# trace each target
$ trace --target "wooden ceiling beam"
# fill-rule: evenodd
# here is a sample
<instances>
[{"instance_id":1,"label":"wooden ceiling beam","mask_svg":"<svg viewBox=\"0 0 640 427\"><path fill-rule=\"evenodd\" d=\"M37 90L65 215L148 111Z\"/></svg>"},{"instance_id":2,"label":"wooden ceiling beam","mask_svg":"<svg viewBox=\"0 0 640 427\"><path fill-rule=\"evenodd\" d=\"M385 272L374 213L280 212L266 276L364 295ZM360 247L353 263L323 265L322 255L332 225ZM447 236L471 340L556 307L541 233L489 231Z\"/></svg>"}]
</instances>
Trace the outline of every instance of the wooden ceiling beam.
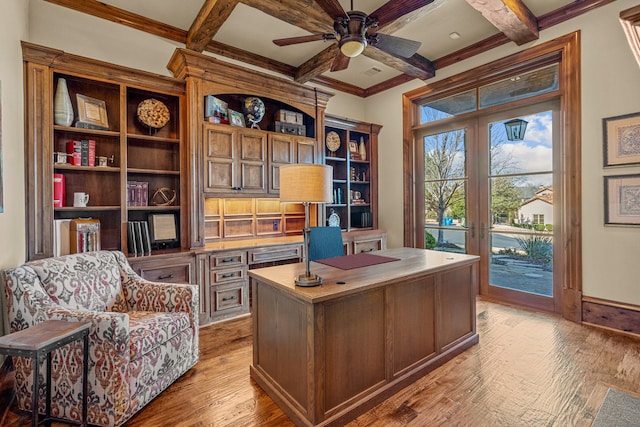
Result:
<instances>
[{"instance_id":1,"label":"wooden ceiling beam","mask_svg":"<svg viewBox=\"0 0 640 427\"><path fill-rule=\"evenodd\" d=\"M435 65L428 59L416 54L409 58L400 58L373 47L369 46L364 50L363 55L382 63L414 78L425 80L435 76Z\"/></svg>"},{"instance_id":2,"label":"wooden ceiling beam","mask_svg":"<svg viewBox=\"0 0 640 427\"><path fill-rule=\"evenodd\" d=\"M466 0L468 4L483 14L483 16L512 41L520 45L539 39L538 21L536 17L521 0L513 0L506 2L502 0Z\"/></svg>"},{"instance_id":3,"label":"wooden ceiling beam","mask_svg":"<svg viewBox=\"0 0 640 427\"><path fill-rule=\"evenodd\" d=\"M112 6L103 3L96 0L44 0L51 3L84 13L126 26L167 39L185 44L186 35L186 31L152 19Z\"/></svg>"},{"instance_id":4,"label":"wooden ceiling beam","mask_svg":"<svg viewBox=\"0 0 640 427\"><path fill-rule=\"evenodd\" d=\"M338 53L338 46L336 43L332 43L331 45L298 67L295 73L294 80L299 83L304 83L330 70L334 59Z\"/></svg>"},{"instance_id":5,"label":"wooden ceiling beam","mask_svg":"<svg viewBox=\"0 0 640 427\"><path fill-rule=\"evenodd\" d=\"M280 0L276 1L270 0L239 0L244 4L259 10L273 17L303 29L313 34L324 33L333 33L333 19L326 14L316 3L314 0Z\"/></svg>"},{"instance_id":6,"label":"wooden ceiling beam","mask_svg":"<svg viewBox=\"0 0 640 427\"><path fill-rule=\"evenodd\" d=\"M403 0L396 0L398 7L402 9L403 15L396 19L378 27L372 29L376 32L380 32L386 34L392 34L399 30L408 24L425 16L429 13L431 8L427 7L435 0L413 0L409 1ZM387 5L385 4L378 10L382 9ZM375 17L375 11L370 15Z\"/></svg>"},{"instance_id":7,"label":"wooden ceiling beam","mask_svg":"<svg viewBox=\"0 0 640 427\"><path fill-rule=\"evenodd\" d=\"M197 16L193 22L187 34L186 43L187 48L201 53L214 36L231 14L233 10L240 0L206 0L203 4Z\"/></svg>"}]
</instances>

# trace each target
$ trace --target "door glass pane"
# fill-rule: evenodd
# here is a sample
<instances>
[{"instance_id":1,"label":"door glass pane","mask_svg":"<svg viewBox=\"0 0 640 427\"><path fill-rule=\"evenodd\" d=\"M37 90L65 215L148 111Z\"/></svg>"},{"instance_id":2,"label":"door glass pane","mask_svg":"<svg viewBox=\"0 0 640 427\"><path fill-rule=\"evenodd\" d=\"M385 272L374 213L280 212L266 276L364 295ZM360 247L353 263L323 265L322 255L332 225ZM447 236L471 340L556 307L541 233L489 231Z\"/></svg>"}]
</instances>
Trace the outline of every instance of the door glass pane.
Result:
<instances>
[{"instance_id":1,"label":"door glass pane","mask_svg":"<svg viewBox=\"0 0 640 427\"><path fill-rule=\"evenodd\" d=\"M506 132L505 121L496 122L489 124L490 138L490 175L494 176L499 175L515 173L550 172L553 168L552 123L552 111L546 111L531 115L516 118L527 122L523 141L508 141Z\"/></svg>"},{"instance_id":2,"label":"door glass pane","mask_svg":"<svg viewBox=\"0 0 640 427\"><path fill-rule=\"evenodd\" d=\"M490 200L490 244L489 285L545 296L553 297L553 139L551 110L533 115L516 118L528 122L522 141L509 141L506 135L504 121L489 123L490 143L490 174L489 178Z\"/></svg>"},{"instance_id":3,"label":"door glass pane","mask_svg":"<svg viewBox=\"0 0 640 427\"><path fill-rule=\"evenodd\" d=\"M553 252L553 240L551 231L545 231L523 234L510 233L507 229L491 233L491 242L492 248L490 266L490 285L530 293L547 296L553 296L553 270L552 266Z\"/></svg>"},{"instance_id":4,"label":"door glass pane","mask_svg":"<svg viewBox=\"0 0 640 427\"><path fill-rule=\"evenodd\" d=\"M424 150L425 228L425 248L455 252L466 252L466 230L465 226L467 210L466 201L466 188L467 184L466 167L465 129L458 129L424 137Z\"/></svg>"}]
</instances>

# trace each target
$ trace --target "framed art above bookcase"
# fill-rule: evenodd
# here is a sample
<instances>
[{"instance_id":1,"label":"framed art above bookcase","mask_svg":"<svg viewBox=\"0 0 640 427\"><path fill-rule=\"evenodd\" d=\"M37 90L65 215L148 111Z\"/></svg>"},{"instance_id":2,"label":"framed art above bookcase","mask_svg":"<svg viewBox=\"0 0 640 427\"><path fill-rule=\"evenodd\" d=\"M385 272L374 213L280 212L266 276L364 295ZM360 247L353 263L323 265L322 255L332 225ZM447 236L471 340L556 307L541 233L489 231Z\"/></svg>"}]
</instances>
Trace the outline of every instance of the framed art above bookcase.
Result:
<instances>
[{"instance_id":1,"label":"framed art above bookcase","mask_svg":"<svg viewBox=\"0 0 640 427\"><path fill-rule=\"evenodd\" d=\"M183 114L185 86L183 81L114 65L66 53L58 50L23 42L23 59L25 63L26 113L27 222L27 256L29 260L57 255L60 243L58 232L65 221L80 218L92 218L100 221L100 249L121 250L133 257L139 253L129 248L127 223L132 222L146 222L151 214L168 213L177 216L177 235L183 236L186 223L182 217L184 170L182 165L183 133L181 123ZM65 122L60 119L58 95L61 84L68 98L73 118ZM84 193L88 199L87 205L74 203L74 193ZM178 236L177 243L170 245L178 249L184 246Z\"/></svg>"},{"instance_id":2,"label":"framed art above bookcase","mask_svg":"<svg viewBox=\"0 0 640 427\"><path fill-rule=\"evenodd\" d=\"M325 124L324 163L333 167L333 202L325 205L325 219L326 225L339 225L343 230L348 231L377 228L378 187L377 148L380 125L362 122L342 117L325 115Z\"/></svg>"}]
</instances>

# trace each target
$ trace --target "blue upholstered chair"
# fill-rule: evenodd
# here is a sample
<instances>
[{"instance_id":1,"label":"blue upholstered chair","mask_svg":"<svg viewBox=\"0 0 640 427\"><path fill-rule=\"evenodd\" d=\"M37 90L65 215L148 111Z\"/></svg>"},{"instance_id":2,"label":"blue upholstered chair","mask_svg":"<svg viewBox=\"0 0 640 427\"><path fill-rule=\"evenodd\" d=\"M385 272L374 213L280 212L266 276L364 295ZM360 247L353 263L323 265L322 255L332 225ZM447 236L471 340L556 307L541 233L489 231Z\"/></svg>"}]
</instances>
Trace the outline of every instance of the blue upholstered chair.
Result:
<instances>
[{"instance_id":1,"label":"blue upholstered chair","mask_svg":"<svg viewBox=\"0 0 640 427\"><path fill-rule=\"evenodd\" d=\"M345 255L340 227L311 227L310 238L309 258L311 261Z\"/></svg>"}]
</instances>

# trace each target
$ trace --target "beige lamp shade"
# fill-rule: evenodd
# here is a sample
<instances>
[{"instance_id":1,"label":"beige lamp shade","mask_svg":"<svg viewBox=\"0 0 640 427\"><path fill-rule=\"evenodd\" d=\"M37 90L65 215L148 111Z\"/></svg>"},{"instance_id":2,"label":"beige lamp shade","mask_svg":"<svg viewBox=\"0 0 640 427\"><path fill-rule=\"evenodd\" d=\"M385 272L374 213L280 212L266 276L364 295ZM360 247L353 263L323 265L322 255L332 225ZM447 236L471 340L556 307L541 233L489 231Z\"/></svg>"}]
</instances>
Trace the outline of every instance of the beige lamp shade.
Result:
<instances>
[{"instance_id":1,"label":"beige lamp shade","mask_svg":"<svg viewBox=\"0 0 640 427\"><path fill-rule=\"evenodd\" d=\"M290 164L279 167L280 173L280 202L297 203L330 203L333 199L332 177L333 171L331 166L316 164Z\"/></svg>"}]
</instances>

